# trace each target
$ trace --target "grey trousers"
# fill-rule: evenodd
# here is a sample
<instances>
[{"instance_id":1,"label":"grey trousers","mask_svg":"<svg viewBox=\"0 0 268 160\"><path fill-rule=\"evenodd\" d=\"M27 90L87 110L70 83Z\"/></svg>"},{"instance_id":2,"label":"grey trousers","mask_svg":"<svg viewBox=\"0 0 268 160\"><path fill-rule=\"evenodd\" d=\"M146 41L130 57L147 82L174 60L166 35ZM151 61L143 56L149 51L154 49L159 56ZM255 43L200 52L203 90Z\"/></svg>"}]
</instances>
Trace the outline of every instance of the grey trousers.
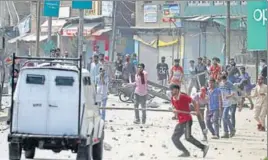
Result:
<instances>
[{"instance_id":1,"label":"grey trousers","mask_svg":"<svg viewBox=\"0 0 268 160\"><path fill-rule=\"evenodd\" d=\"M135 93L135 101L134 105L135 109L140 107L138 106L141 105L141 108L144 109L146 109L146 105L147 95L143 96L141 96ZM135 116L136 120L140 121L139 110L135 110ZM146 111L144 110L142 112L142 121L145 122L146 120Z\"/></svg>"},{"instance_id":2,"label":"grey trousers","mask_svg":"<svg viewBox=\"0 0 268 160\"><path fill-rule=\"evenodd\" d=\"M205 145L204 145L193 137L191 133L192 121L192 120L184 123L178 124L176 126L174 132L172 136L172 140L177 149L178 149L185 153L189 152L181 142L180 139L183 134L185 134L185 136L186 140L194 145L198 148L203 150L205 147Z\"/></svg>"}]
</instances>

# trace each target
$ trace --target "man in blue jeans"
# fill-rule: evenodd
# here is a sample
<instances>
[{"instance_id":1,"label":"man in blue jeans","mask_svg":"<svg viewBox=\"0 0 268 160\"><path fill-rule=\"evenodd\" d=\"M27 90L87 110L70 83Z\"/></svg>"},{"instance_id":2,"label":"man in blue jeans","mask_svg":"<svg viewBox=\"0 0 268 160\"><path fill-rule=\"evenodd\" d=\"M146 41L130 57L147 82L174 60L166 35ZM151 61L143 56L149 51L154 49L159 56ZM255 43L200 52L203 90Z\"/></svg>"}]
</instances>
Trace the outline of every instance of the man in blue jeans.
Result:
<instances>
[{"instance_id":1,"label":"man in blue jeans","mask_svg":"<svg viewBox=\"0 0 268 160\"><path fill-rule=\"evenodd\" d=\"M222 95L222 99L223 109L222 117L224 130L224 135L220 138L226 138L233 137L235 134L235 130L231 122L231 118L229 113L231 109L232 101L232 97L235 96L235 93L233 85L230 81L227 81L227 75L226 77L225 75L221 77L220 87L219 87L221 91Z\"/></svg>"},{"instance_id":2,"label":"man in blue jeans","mask_svg":"<svg viewBox=\"0 0 268 160\"><path fill-rule=\"evenodd\" d=\"M208 97L209 97L208 104L208 108L206 120L208 130L212 133L213 136L212 139L219 139L219 116L221 111L222 105L222 98L220 89L216 87L216 80L212 78L209 80Z\"/></svg>"}]
</instances>

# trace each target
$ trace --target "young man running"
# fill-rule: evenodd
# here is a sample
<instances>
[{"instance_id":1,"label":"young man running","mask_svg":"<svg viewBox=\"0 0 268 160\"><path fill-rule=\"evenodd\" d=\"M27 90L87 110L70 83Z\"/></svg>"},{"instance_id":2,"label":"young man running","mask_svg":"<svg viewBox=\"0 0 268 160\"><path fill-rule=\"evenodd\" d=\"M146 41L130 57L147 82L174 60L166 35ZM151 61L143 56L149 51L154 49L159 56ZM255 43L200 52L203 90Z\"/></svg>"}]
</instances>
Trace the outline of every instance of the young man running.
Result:
<instances>
[{"instance_id":1,"label":"young man running","mask_svg":"<svg viewBox=\"0 0 268 160\"><path fill-rule=\"evenodd\" d=\"M188 95L180 93L180 86L175 84L171 86L172 97L171 99L172 105L175 107L174 112L177 113L179 123L176 126L174 132L172 136L172 140L176 147L183 152L180 156L181 157L189 157L190 153L181 142L180 139L183 134L185 134L185 136L186 140L194 145L203 151L203 157L205 157L209 149L209 147L203 144L194 138L191 133L192 129L192 118L191 114L190 107L189 107L192 102L194 106L195 106L197 114L199 114L199 110L196 106L196 102L190 97Z\"/></svg>"}]
</instances>

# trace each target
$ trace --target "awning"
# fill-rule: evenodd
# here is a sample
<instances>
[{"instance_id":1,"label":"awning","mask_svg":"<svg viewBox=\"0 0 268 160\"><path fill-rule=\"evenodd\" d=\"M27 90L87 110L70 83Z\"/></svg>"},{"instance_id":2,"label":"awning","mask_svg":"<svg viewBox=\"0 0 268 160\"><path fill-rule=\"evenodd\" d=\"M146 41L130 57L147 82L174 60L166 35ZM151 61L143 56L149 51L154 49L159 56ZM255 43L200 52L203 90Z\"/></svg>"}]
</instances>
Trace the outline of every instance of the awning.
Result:
<instances>
[{"instance_id":1,"label":"awning","mask_svg":"<svg viewBox=\"0 0 268 160\"><path fill-rule=\"evenodd\" d=\"M79 24L75 23L77 24L71 24L66 26L62 28L62 36L76 36L78 33L78 29L79 25L78 27ZM91 32L94 32L94 28L99 26L100 25L102 24L100 23L85 23L84 26L84 31L83 35L85 36L89 36L93 33Z\"/></svg>"},{"instance_id":2,"label":"awning","mask_svg":"<svg viewBox=\"0 0 268 160\"><path fill-rule=\"evenodd\" d=\"M196 17L187 19L185 20L188 21L201 22L208 21L211 17L212 16L200 16Z\"/></svg>"},{"instance_id":3,"label":"awning","mask_svg":"<svg viewBox=\"0 0 268 160\"><path fill-rule=\"evenodd\" d=\"M62 26L67 22L65 19L53 19L52 22L52 33L57 33ZM48 20L44 22L41 26L41 32L46 32L47 34L48 30Z\"/></svg>"},{"instance_id":4,"label":"awning","mask_svg":"<svg viewBox=\"0 0 268 160\"><path fill-rule=\"evenodd\" d=\"M15 43L18 39L19 40L24 37L28 35L27 34L25 35L21 35L9 40L8 39L8 43L13 44L11 43Z\"/></svg>"},{"instance_id":5,"label":"awning","mask_svg":"<svg viewBox=\"0 0 268 160\"><path fill-rule=\"evenodd\" d=\"M245 28L246 26L243 20L241 19L243 18L231 18L231 29L235 29L233 30L241 28ZM226 18L222 18L222 17L220 18L213 18L213 22L214 22L225 27L227 26L226 22Z\"/></svg>"},{"instance_id":6,"label":"awning","mask_svg":"<svg viewBox=\"0 0 268 160\"><path fill-rule=\"evenodd\" d=\"M31 42L35 42L36 40L36 34L34 33L35 34L31 34L21 38L20 41ZM48 37L48 35L40 35L39 41L41 42L42 41L47 39Z\"/></svg>"},{"instance_id":7,"label":"awning","mask_svg":"<svg viewBox=\"0 0 268 160\"><path fill-rule=\"evenodd\" d=\"M103 34L111 31L113 29L109 28L103 28L105 29L101 29L97 31L92 34L94 36L99 36Z\"/></svg>"},{"instance_id":8,"label":"awning","mask_svg":"<svg viewBox=\"0 0 268 160\"><path fill-rule=\"evenodd\" d=\"M36 36L35 32L34 34L29 34L31 33L24 35L16 37L8 41L8 43L12 43L11 44L16 42L17 41L31 42L35 42L36 40ZM47 39L48 37L48 35L40 35L40 39L39 40L40 42Z\"/></svg>"}]
</instances>

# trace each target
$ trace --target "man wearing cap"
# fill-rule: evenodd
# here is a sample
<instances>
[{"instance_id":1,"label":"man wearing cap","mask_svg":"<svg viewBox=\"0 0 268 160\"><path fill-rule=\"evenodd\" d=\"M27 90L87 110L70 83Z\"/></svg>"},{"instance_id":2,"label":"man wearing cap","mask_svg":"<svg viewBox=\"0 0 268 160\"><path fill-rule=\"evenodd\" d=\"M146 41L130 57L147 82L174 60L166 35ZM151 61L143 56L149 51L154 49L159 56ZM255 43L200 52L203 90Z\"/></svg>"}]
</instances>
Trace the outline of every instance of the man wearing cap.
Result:
<instances>
[{"instance_id":1,"label":"man wearing cap","mask_svg":"<svg viewBox=\"0 0 268 160\"><path fill-rule=\"evenodd\" d=\"M156 67L157 71L157 75L159 83L160 84L163 86L166 86L167 85L167 81L169 76L168 68L169 70L168 65L169 64L165 63L165 57L161 57L161 63L158 63Z\"/></svg>"},{"instance_id":2,"label":"man wearing cap","mask_svg":"<svg viewBox=\"0 0 268 160\"><path fill-rule=\"evenodd\" d=\"M182 67L180 65L180 59L175 59L174 62L174 66L171 68L169 82L171 84L176 84L181 86L183 75L184 77L184 72Z\"/></svg>"}]
</instances>

